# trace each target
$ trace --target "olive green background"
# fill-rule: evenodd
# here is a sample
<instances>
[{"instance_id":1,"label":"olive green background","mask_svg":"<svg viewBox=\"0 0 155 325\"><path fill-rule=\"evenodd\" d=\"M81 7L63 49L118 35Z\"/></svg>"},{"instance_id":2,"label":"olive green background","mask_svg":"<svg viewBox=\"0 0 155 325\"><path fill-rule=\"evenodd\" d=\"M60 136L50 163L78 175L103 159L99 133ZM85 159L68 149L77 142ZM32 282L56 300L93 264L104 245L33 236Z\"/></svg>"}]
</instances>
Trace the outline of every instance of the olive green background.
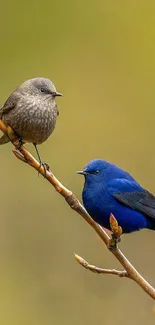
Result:
<instances>
[{"instance_id":1,"label":"olive green background","mask_svg":"<svg viewBox=\"0 0 155 325\"><path fill-rule=\"evenodd\" d=\"M80 169L92 158L102 158L110 161L129 171L147 189L155 193L155 1L83 0L75 1L68 0L56 1L31 0L27 1L2 1L0 16L0 99L1 105L11 92L25 79L42 76L50 78L64 97L57 100L60 112L56 129L50 139L39 147L42 158L49 163L56 176L81 199L81 192L84 178L75 174L76 170ZM79 215L73 212L47 181L37 175L35 171L16 159L12 153L12 146L9 144L0 148L0 182L1 186L0 209L0 323L6 325L54 325L87 324L91 325L132 324L155 324L155 303L132 281L111 276L99 276L85 270L75 262L73 252L81 255L91 263L108 268L120 268L119 264L107 250L96 234ZM143 276L155 286L155 232L146 230L138 233L124 236L121 245L122 250ZM28 149L35 154L33 147L29 144Z\"/></svg>"}]
</instances>

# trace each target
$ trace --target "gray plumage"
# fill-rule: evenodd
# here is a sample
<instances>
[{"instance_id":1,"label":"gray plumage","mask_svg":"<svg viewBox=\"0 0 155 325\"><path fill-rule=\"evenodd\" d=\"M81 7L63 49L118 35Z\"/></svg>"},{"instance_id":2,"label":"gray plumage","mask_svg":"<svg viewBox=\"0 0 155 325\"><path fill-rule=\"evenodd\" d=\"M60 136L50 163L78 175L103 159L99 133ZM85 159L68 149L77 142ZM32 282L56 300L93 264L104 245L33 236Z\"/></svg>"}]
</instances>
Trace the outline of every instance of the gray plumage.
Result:
<instances>
[{"instance_id":1,"label":"gray plumage","mask_svg":"<svg viewBox=\"0 0 155 325\"><path fill-rule=\"evenodd\" d=\"M50 136L54 129L56 124L56 120L59 113L55 99L56 96L61 96L61 94L57 92L55 87L53 83L48 79L44 78L35 78L26 81L15 90L9 97L6 101L4 105L0 110L0 117L6 125L11 127L18 136L20 136L23 142L30 142L34 144L40 144L47 140L48 137ZM0 139L0 145L9 142L9 138L4 134Z\"/></svg>"}]
</instances>

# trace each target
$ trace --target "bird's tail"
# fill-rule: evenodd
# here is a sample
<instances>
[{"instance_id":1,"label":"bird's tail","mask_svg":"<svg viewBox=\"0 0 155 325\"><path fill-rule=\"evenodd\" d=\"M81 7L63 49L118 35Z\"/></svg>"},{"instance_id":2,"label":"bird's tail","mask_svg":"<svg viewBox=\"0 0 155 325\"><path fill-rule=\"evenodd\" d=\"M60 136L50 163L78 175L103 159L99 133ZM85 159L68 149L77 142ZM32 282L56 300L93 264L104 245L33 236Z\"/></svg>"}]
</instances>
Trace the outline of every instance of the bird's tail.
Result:
<instances>
[{"instance_id":1,"label":"bird's tail","mask_svg":"<svg viewBox=\"0 0 155 325\"><path fill-rule=\"evenodd\" d=\"M0 145L8 143L10 141L7 135L4 134L0 139Z\"/></svg>"}]
</instances>

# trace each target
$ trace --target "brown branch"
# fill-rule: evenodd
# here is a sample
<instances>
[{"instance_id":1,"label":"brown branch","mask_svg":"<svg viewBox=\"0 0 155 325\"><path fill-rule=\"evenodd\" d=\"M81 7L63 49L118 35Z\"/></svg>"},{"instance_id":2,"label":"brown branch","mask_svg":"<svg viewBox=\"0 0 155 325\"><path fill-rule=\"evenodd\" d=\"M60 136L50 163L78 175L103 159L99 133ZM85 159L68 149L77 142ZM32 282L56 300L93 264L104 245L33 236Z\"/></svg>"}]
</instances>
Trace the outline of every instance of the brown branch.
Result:
<instances>
[{"instance_id":1,"label":"brown branch","mask_svg":"<svg viewBox=\"0 0 155 325\"><path fill-rule=\"evenodd\" d=\"M28 152L24 146L22 146L18 149L20 144L18 139L14 136L11 141L17 150L12 150L17 158L28 164L35 169L51 183L54 187L57 192L63 196L72 209L82 216L91 226L96 232L109 249L110 236L104 231L104 229L97 224L89 215L85 209L79 201L72 192L63 186L53 174L50 170L46 171L46 175L44 175L44 169L34 157ZM155 290L140 274L127 259L116 245L111 252L117 259L123 267L127 273L127 277L133 280L149 295L155 300ZM3 133L8 134L8 129L0 119L0 129ZM10 134L10 128L9 130L9 136Z\"/></svg>"},{"instance_id":2,"label":"brown branch","mask_svg":"<svg viewBox=\"0 0 155 325\"><path fill-rule=\"evenodd\" d=\"M75 258L80 265L94 273L101 274L105 274L116 275L120 277L125 277L129 278L128 273L124 270L120 271L115 269L106 269L100 268L94 265L89 264L88 262L78 255L77 254L73 254L75 255Z\"/></svg>"}]
</instances>

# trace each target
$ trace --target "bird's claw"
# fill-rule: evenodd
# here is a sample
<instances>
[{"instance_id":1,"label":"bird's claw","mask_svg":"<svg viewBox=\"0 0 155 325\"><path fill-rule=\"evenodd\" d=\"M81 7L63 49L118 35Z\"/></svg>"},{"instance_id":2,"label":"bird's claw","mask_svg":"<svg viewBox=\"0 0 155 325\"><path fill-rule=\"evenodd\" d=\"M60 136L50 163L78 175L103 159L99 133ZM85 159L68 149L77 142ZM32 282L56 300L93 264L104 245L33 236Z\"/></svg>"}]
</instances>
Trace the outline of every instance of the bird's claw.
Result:
<instances>
[{"instance_id":1,"label":"bird's claw","mask_svg":"<svg viewBox=\"0 0 155 325\"><path fill-rule=\"evenodd\" d=\"M46 172L49 171L50 171L50 166L48 164L41 161L40 160L40 165L38 171L38 175L39 177L41 167L43 167L44 171L44 173L43 177L46 178Z\"/></svg>"},{"instance_id":2,"label":"bird's claw","mask_svg":"<svg viewBox=\"0 0 155 325\"><path fill-rule=\"evenodd\" d=\"M20 136L16 136L18 137L14 140L17 141L17 146L15 142L14 143L16 147L17 150L21 150L20 149L23 144L22 138Z\"/></svg>"}]
</instances>

